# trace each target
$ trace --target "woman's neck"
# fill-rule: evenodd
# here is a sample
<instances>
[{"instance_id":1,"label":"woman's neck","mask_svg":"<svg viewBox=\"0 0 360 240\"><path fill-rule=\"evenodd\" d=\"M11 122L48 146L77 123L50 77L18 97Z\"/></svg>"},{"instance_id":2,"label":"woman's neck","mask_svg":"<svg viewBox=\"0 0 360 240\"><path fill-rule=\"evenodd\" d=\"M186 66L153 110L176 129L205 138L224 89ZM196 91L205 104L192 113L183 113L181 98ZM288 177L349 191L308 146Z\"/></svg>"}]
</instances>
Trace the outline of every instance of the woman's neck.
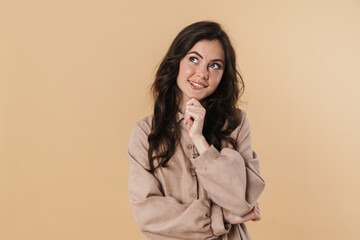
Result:
<instances>
[{"instance_id":1,"label":"woman's neck","mask_svg":"<svg viewBox=\"0 0 360 240\"><path fill-rule=\"evenodd\" d=\"M186 104L190 99L186 96L183 95L181 98L179 109L179 111L183 114L185 114Z\"/></svg>"}]
</instances>

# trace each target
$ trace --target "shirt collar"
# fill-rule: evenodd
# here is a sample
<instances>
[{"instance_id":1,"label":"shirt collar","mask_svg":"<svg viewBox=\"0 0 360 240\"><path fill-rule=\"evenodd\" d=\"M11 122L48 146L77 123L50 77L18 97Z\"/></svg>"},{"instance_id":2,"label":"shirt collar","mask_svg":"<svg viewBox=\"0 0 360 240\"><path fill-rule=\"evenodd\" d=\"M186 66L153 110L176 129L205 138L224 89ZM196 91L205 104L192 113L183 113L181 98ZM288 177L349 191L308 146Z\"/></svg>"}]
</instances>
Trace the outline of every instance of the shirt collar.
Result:
<instances>
[{"instance_id":1,"label":"shirt collar","mask_svg":"<svg viewBox=\"0 0 360 240\"><path fill-rule=\"evenodd\" d=\"M178 111L176 115L176 123L180 122L183 118L184 120L184 114L179 111Z\"/></svg>"}]
</instances>

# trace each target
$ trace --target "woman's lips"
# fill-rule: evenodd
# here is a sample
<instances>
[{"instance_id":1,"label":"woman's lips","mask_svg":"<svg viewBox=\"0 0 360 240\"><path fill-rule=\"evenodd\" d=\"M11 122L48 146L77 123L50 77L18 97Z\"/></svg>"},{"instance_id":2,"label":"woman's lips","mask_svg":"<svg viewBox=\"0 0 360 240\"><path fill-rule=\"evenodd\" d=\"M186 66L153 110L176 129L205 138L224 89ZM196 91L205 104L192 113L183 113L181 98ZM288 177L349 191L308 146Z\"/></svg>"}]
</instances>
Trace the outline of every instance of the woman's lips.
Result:
<instances>
[{"instance_id":1,"label":"woman's lips","mask_svg":"<svg viewBox=\"0 0 360 240\"><path fill-rule=\"evenodd\" d=\"M200 90L206 88L207 86L199 82L195 82L195 81L188 80L189 83L191 88L196 90Z\"/></svg>"}]
</instances>

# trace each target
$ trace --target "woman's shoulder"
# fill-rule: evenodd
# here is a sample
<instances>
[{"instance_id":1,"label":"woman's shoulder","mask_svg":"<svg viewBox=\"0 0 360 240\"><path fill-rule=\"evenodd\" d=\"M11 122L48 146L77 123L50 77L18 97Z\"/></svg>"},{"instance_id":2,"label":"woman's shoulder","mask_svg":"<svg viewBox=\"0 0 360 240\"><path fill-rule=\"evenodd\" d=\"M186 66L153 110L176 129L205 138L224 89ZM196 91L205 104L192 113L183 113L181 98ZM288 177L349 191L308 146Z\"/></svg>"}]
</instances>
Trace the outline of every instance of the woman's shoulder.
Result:
<instances>
[{"instance_id":1,"label":"woman's shoulder","mask_svg":"<svg viewBox=\"0 0 360 240\"><path fill-rule=\"evenodd\" d=\"M244 109L238 108L236 110L237 126L233 131L232 133L233 137L239 137L239 135L246 134L248 134L250 130L250 127L247 115L247 113Z\"/></svg>"},{"instance_id":2,"label":"woman's shoulder","mask_svg":"<svg viewBox=\"0 0 360 240\"><path fill-rule=\"evenodd\" d=\"M133 128L130 139L130 144L132 143L143 142L144 145L147 141L148 135L149 135L151 131L152 121L153 115L149 115L139 120L134 123Z\"/></svg>"},{"instance_id":3,"label":"woman's shoulder","mask_svg":"<svg viewBox=\"0 0 360 240\"><path fill-rule=\"evenodd\" d=\"M148 115L144 117L136 122L134 128L140 128L148 134L150 133L152 124L153 116L153 114L149 114L151 115Z\"/></svg>"},{"instance_id":4,"label":"woman's shoulder","mask_svg":"<svg viewBox=\"0 0 360 240\"><path fill-rule=\"evenodd\" d=\"M236 117L238 121L239 126L241 126L244 122L246 119L246 111L240 108L236 108Z\"/></svg>"},{"instance_id":5,"label":"woman's shoulder","mask_svg":"<svg viewBox=\"0 0 360 240\"><path fill-rule=\"evenodd\" d=\"M128 149L127 151L130 158L139 164L144 168L147 170L150 170L150 166L148 161L148 157L147 157L149 145L148 142L148 137L151 131L151 127L153 115L148 115L140 120L136 121L133 127L133 128L128 145Z\"/></svg>"}]
</instances>

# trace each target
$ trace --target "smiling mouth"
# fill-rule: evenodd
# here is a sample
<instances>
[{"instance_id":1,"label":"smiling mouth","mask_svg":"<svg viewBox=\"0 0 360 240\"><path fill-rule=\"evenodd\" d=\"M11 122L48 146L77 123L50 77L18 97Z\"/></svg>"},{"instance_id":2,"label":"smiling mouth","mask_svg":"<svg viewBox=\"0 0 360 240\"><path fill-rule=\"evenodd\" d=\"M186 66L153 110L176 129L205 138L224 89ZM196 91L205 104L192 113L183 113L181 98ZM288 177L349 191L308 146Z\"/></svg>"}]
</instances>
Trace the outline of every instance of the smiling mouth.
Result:
<instances>
[{"instance_id":1,"label":"smiling mouth","mask_svg":"<svg viewBox=\"0 0 360 240\"><path fill-rule=\"evenodd\" d=\"M187 81L192 85L196 87L206 88L208 86L198 84L198 83L193 82L190 80Z\"/></svg>"}]
</instances>

